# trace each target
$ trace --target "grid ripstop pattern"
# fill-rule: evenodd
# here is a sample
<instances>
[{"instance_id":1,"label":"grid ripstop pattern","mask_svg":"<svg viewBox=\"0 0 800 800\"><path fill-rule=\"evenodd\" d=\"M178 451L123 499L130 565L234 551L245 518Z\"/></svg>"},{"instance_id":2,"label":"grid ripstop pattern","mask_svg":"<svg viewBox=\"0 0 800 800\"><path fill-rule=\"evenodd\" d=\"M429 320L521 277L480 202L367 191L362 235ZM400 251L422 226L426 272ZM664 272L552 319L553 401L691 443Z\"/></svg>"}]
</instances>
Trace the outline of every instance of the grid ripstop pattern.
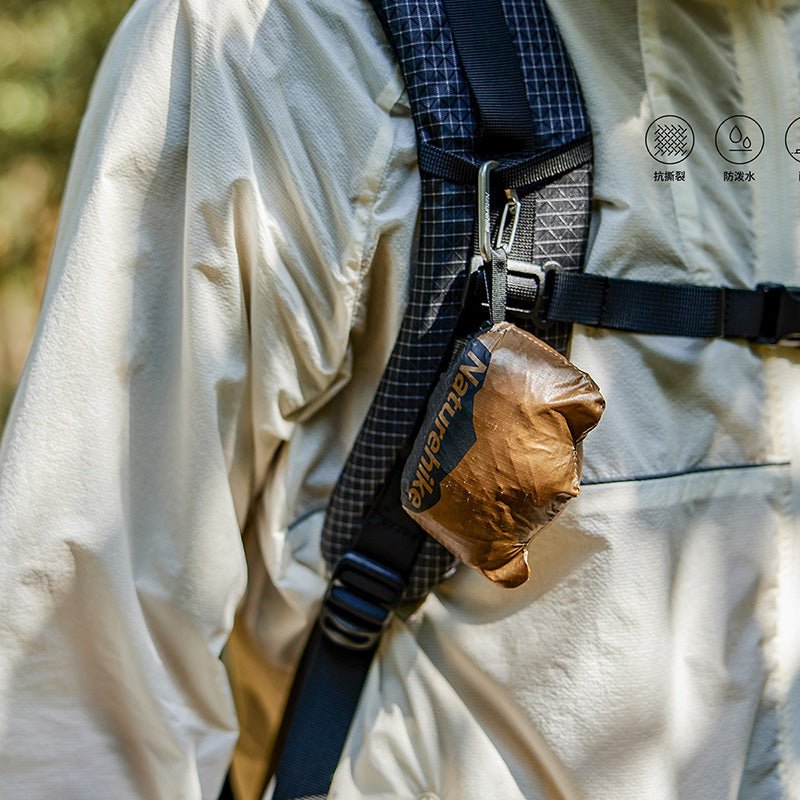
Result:
<instances>
[{"instance_id":1,"label":"grid ripstop pattern","mask_svg":"<svg viewBox=\"0 0 800 800\"><path fill-rule=\"evenodd\" d=\"M465 271L471 253L475 208L475 188L452 185L438 178L423 175L419 243L411 279L410 298L398 339L371 407L337 485L327 512L322 539L322 553L331 569L355 541L375 495L383 483L414 426L420 408L428 394L457 319ZM477 120L443 8L438 0L401 0L397 2L372 2L387 31L401 65L414 114L418 140L470 157L474 154ZM543 0L503 0L510 30L520 48L535 48L522 62L527 91L537 104L534 114L540 126L542 148L561 145L586 135L586 117L574 76L569 84L563 80L565 52ZM546 236L547 225L584 221L588 207L588 177L584 168L582 177L573 180L565 175L561 189L541 188L538 202L543 211L541 236ZM429 537L423 544L406 593L406 601L423 597L454 565L453 556ZM583 239L577 230L569 242L581 240L580 254L574 254L568 243L570 265L582 260ZM554 331L565 347L568 329ZM542 29L531 34L523 26L535 24ZM538 11L533 15L521 8L529 5Z\"/></svg>"},{"instance_id":2,"label":"grid ripstop pattern","mask_svg":"<svg viewBox=\"0 0 800 800\"><path fill-rule=\"evenodd\" d=\"M529 202L532 198L536 204L533 240L533 261L539 265L553 260L564 271L581 271L584 259L590 219L591 175L591 165L582 165L532 193L534 197L525 198L522 202ZM567 323L553 323L543 331L532 325L522 325L557 350L566 355L569 348L571 325Z\"/></svg>"},{"instance_id":3,"label":"grid ripstop pattern","mask_svg":"<svg viewBox=\"0 0 800 800\"><path fill-rule=\"evenodd\" d=\"M391 31L391 41L402 69L407 89L411 100L418 140L464 155L472 154L477 128L477 119L471 103L468 86L459 64L455 43L440 0L399 0L395 2L384 2L373 0L372 5L380 16L385 28Z\"/></svg>"},{"instance_id":4,"label":"grid ripstop pattern","mask_svg":"<svg viewBox=\"0 0 800 800\"><path fill-rule=\"evenodd\" d=\"M416 421L419 410L435 379L439 365L460 311L460 299L463 286L464 253L469 251L472 237L475 196L473 188L446 187L441 179L424 176L423 180L417 267L409 302L396 345L372 405L335 490L326 518L322 541L322 553L331 568L351 545L360 528L374 496L387 476ZM454 557L431 538L427 538L421 547L405 598L410 601L426 594L454 564ZM449 242L449 251L442 253L442 242Z\"/></svg>"},{"instance_id":5,"label":"grid ripstop pattern","mask_svg":"<svg viewBox=\"0 0 800 800\"><path fill-rule=\"evenodd\" d=\"M538 142L541 146L555 147L585 136L589 131L588 119L577 79L568 57L562 40L542 0L516 1L503 3L507 23L513 40L518 46L529 103Z\"/></svg>"}]
</instances>

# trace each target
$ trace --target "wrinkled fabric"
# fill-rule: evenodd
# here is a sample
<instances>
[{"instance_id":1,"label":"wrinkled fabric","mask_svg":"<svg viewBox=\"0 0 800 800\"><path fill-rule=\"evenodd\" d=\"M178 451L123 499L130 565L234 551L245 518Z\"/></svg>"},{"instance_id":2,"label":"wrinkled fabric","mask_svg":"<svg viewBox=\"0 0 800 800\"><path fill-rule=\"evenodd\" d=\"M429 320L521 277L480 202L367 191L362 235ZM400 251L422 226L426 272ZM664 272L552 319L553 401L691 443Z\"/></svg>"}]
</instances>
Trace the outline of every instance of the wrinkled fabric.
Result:
<instances>
[{"instance_id":1,"label":"wrinkled fabric","mask_svg":"<svg viewBox=\"0 0 800 800\"><path fill-rule=\"evenodd\" d=\"M139 0L117 35L97 80L75 154L36 339L0 446L0 769L5 797L215 798L237 736L234 695L241 723L234 782L253 798L294 666L326 582L318 539L325 505L380 377L400 321L419 198L413 128L391 51L363 1ZM337 800L420 797L627 800L798 798L800 783L800 466L800 359L797 351L733 342L644 336L577 328L570 359L602 386L608 410L585 444L583 493L530 545L531 580L509 592L462 568L407 619L394 621L375 661L330 795ZM761 4L742 0L576 0L551 5L581 82L595 135L595 192L587 271L611 276L749 287L763 280L800 284L798 166L784 150L783 134L800 108L800 13L795 2ZM760 121L766 140L749 182L726 183L713 135L724 118L741 112ZM661 114L680 114L694 127L696 142L682 181L656 181L643 136Z\"/></svg>"},{"instance_id":2,"label":"wrinkled fabric","mask_svg":"<svg viewBox=\"0 0 800 800\"><path fill-rule=\"evenodd\" d=\"M543 341L511 323L501 322L471 338L438 383L403 471L400 494L405 511L428 533L462 561L502 587L515 588L529 579L528 548L531 540L580 492L581 441L600 422L604 401L594 381Z\"/></svg>"}]
</instances>

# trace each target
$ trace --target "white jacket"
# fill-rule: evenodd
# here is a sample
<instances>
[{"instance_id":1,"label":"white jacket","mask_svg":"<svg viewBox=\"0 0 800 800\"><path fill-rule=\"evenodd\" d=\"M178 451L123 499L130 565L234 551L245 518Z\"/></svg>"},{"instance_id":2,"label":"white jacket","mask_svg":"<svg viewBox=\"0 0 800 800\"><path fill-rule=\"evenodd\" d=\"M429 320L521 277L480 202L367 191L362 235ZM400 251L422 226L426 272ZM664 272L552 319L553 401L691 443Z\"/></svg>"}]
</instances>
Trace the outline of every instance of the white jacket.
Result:
<instances>
[{"instance_id":1,"label":"white jacket","mask_svg":"<svg viewBox=\"0 0 800 800\"><path fill-rule=\"evenodd\" d=\"M239 615L226 655L243 724L235 780L252 798L292 670L326 582L318 544L324 507L391 351L403 307L419 194L413 126L397 68L366 0L139 0L117 35L98 78L76 151L38 331L0 449L0 789L3 798L216 798L237 734L231 687L219 656ZM609 406L585 445L584 492L531 546L532 579L522 589L504 591L464 568L405 622L395 621L374 664L331 795L342 800L436 797L451 800L770 800L800 797L800 362L798 351L727 341L642 336L575 328L571 359L598 381ZM800 167L784 149L784 131L800 111L800 12L795 1L769 9L752 0L575 0L551 4L582 84L593 127L596 159L594 212L587 271L609 275L748 288L763 280L800 284ZM681 182L657 182L643 138L652 119L674 112L692 123L697 141ZM732 114L747 114L761 123L766 139L751 182L725 182L713 132Z\"/></svg>"}]
</instances>

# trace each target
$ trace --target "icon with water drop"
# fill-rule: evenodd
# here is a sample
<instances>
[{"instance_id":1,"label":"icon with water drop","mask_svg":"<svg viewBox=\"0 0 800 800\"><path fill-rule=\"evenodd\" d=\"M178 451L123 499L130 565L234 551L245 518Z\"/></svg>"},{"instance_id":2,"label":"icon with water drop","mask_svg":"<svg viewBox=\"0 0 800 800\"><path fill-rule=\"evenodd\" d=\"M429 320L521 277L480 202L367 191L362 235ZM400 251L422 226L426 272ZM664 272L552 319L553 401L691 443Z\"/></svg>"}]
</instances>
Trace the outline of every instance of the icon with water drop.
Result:
<instances>
[{"instance_id":1,"label":"icon with water drop","mask_svg":"<svg viewBox=\"0 0 800 800\"><path fill-rule=\"evenodd\" d=\"M764 143L764 135L763 130L757 121L747 115L734 115L724 120L717 129L715 139L716 147L719 153L726 161L736 164L744 164L749 163L756 159L763 149Z\"/></svg>"},{"instance_id":2,"label":"icon with water drop","mask_svg":"<svg viewBox=\"0 0 800 800\"><path fill-rule=\"evenodd\" d=\"M738 125L734 125L727 136L734 145L739 145L741 146L729 148L729 152L743 152L748 153L752 152L752 143L750 137L745 136Z\"/></svg>"}]
</instances>

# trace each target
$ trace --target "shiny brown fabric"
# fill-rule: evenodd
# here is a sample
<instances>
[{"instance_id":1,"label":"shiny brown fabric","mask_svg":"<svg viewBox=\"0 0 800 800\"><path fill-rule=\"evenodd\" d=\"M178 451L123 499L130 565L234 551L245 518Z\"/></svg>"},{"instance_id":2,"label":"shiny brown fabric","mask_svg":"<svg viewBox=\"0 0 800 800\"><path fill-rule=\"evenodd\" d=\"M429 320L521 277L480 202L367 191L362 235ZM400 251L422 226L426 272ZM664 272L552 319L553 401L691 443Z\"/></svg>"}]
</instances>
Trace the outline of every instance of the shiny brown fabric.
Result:
<instances>
[{"instance_id":1,"label":"shiny brown fabric","mask_svg":"<svg viewBox=\"0 0 800 800\"><path fill-rule=\"evenodd\" d=\"M480 385L475 385L470 410L466 406L448 417L438 413L452 385L464 388L457 363L441 378L403 476L403 507L428 533L466 563L503 586L516 587L529 578L527 551L530 541L579 491L581 458L578 444L599 422L605 403L594 381L557 352L526 331L504 321L476 338L491 354ZM466 452L456 454L457 464L442 474L430 468L431 507L422 509L417 490L421 480L411 483L419 464L444 464L446 448L460 445ZM435 458L425 444L437 424L442 435ZM462 401L470 399L467 383Z\"/></svg>"}]
</instances>

